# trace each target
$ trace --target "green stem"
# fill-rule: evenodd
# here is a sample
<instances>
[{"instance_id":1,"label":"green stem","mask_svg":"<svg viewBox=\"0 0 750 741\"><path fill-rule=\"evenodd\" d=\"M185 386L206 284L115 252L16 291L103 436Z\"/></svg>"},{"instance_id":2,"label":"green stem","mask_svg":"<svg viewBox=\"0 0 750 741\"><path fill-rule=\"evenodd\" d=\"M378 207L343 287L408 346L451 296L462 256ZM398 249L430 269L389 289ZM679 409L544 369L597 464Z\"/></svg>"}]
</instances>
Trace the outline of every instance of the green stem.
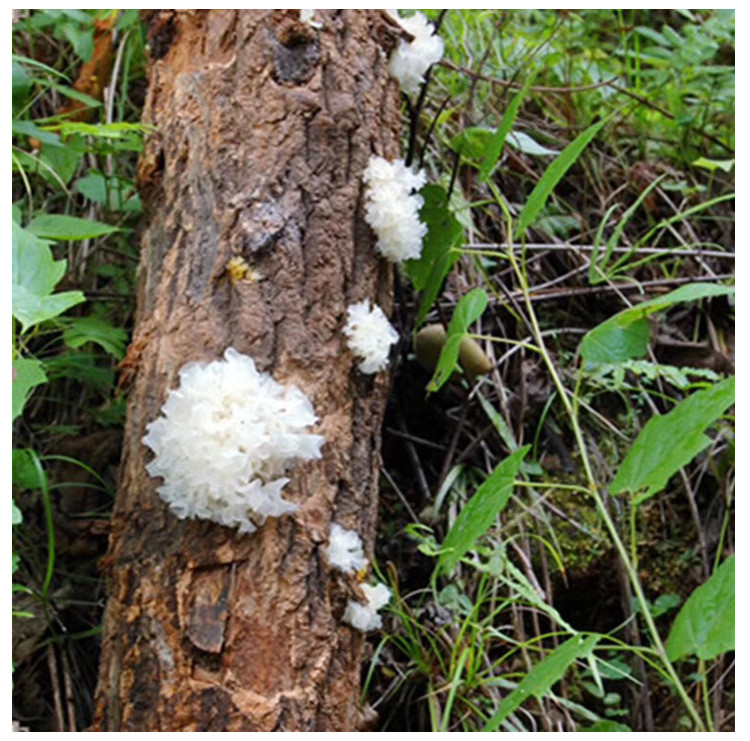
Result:
<instances>
[{"instance_id":1,"label":"green stem","mask_svg":"<svg viewBox=\"0 0 750 741\"><path fill-rule=\"evenodd\" d=\"M714 732L713 718L710 706L707 676L705 661L699 658L698 671L701 677L702 691L704 707L704 711L706 719L706 724L709 732Z\"/></svg>"}]
</instances>

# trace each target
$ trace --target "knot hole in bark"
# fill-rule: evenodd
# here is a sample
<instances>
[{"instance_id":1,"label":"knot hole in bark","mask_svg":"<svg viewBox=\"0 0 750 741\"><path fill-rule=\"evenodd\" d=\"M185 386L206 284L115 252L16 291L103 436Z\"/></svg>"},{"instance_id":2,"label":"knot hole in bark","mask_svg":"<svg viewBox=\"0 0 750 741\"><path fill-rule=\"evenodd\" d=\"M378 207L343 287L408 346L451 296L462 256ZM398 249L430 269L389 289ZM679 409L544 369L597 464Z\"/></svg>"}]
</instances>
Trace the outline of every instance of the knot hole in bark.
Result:
<instances>
[{"instance_id":1,"label":"knot hole in bark","mask_svg":"<svg viewBox=\"0 0 750 741\"><path fill-rule=\"evenodd\" d=\"M320 59L320 42L314 29L308 25L296 20L288 19L279 25L276 35L272 42L274 66L274 79L280 83L291 83L297 85L303 84L310 80Z\"/></svg>"}]
</instances>

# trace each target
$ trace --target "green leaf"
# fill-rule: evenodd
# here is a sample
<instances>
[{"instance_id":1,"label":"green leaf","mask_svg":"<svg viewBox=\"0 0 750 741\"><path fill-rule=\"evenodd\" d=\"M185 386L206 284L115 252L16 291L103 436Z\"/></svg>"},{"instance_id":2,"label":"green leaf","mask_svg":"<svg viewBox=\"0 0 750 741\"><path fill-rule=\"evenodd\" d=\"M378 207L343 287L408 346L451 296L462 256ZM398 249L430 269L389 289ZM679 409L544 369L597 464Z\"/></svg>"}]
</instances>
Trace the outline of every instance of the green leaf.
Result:
<instances>
[{"instance_id":1,"label":"green leaf","mask_svg":"<svg viewBox=\"0 0 750 741\"><path fill-rule=\"evenodd\" d=\"M71 87L64 86L50 81L38 81L67 97L85 104L87 107L96 108L103 106L102 102L90 96L80 92Z\"/></svg>"},{"instance_id":2,"label":"green leaf","mask_svg":"<svg viewBox=\"0 0 750 741\"><path fill-rule=\"evenodd\" d=\"M84 153L82 143L68 140L63 147L43 144L40 152L35 156L23 151L17 150L13 152L13 163L14 169L37 175L42 178L50 185L59 190L65 190L65 184L69 182L77 171Z\"/></svg>"},{"instance_id":3,"label":"green leaf","mask_svg":"<svg viewBox=\"0 0 750 741\"><path fill-rule=\"evenodd\" d=\"M506 718L531 696L541 699L549 692L554 684L562 678L569 667L578 659L586 656L591 653L599 639L600 635L592 635L585 638L580 634L572 637L556 648L544 659L533 667L518 685L501 703L498 709L486 724L482 730L486 732L495 731Z\"/></svg>"},{"instance_id":4,"label":"green leaf","mask_svg":"<svg viewBox=\"0 0 750 741\"><path fill-rule=\"evenodd\" d=\"M21 511L16 505L15 501L12 501L12 525L20 524L23 520L23 516Z\"/></svg>"},{"instance_id":5,"label":"green leaf","mask_svg":"<svg viewBox=\"0 0 750 741\"><path fill-rule=\"evenodd\" d=\"M13 62L21 62L26 65L32 66L45 71L64 80L69 80L69 78L63 73L43 63L28 57L22 55L12 54L12 58Z\"/></svg>"},{"instance_id":6,"label":"green leaf","mask_svg":"<svg viewBox=\"0 0 750 741\"><path fill-rule=\"evenodd\" d=\"M12 126L12 132L17 135L22 135L36 138L42 143L47 144L51 146L58 147L64 146L58 135L45 131L36 126L32 121L13 121Z\"/></svg>"},{"instance_id":7,"label":"green leaf","mask_svg":"<svg viewBox=\"0 0 750 741\"><path fill-rule=\"evenodd\" d=\"M720 169L726 173L729 173L735 166L735 158L723 160L709 159L704 157L700 157L691 163L694 166L704 168L713 171L717 169Z\"/></svg>"},{"instance_id":8,"label":"green leaf","mask_svg":"<svg viewBox=\"0 0 750 741\"><path fill-rule=\"evenodd\" d=\"M452 250L462 241L463 231L461 225L447 206L447 192L441 186L429 184L422 189L421 194L424 199L424 204L420 212L420 220L427 225L428 230L423 242L422 254L418 260L410 260L405 263L405 269L416 290L423 292L419 313L415 324L416 328L421 324L438 295L443 282L453 265L460 258L460 252Z\"/></svg>"},{"instance_id":9,"label":"green leaf","mask_svg":"<svg viewBox=\"0 0 750 741\"><path fill-rule=\"evenodd\" d=\"M59 241L66 240L80 240L92 238L119 231L119 228L99 222L83 218L66 215L52 214L42 214L27 225L27 230L40 237Z\"/></svg>"},{"instance_id":10,"label":"green leaf","mask_svg":"<svg viewBox=\"0 0 750 741\"><path fill-rule=\"evenodd\" d=\"M471 163L478 164L485 155L488 146L493 136L493 132L489 129L484 127L468 127L450 139L448 146L454 151Z\"/></svg>"},{"instance_id":11,"label":"green leaf","mask_svg":"<svg viewBox=\"0 0 750 741\"><path fill-rule=\"evenodd\" d=\"M26 68L14 59L12 60L12 91L13 115L15 116L25 103L31 90L33 82L33 78Z\"/></svg>"},{"instance_id":12,"label":"green leaf","mask_svg":"<svg viewBox=\"0 0 750 741\"><path fill-rule=\"evenodd\" d=\"M448 573L457 565L463 555L474 547L479 538L483 536L496 521L499 515L508 503L518 471L524 458L530 447L527 445L514 452L498 465L482 484L461 511L454 524L444 540L437 569Z\"/></svg>"},{"instance_id":13,"label":"green leaf","mask_svg":"<svg viewBox=\"0 0 750 741\"><path fill-rule=\"evenodd\" d=\"M425 201L420 213L420 219L429 229L424 239L420 259L406 261L404 265L407 273L416 290L423 291L428 284L430 275L436 261L460 240L463 235L463 231L459 223L447 207L447 193L444 188L438 185L428 184L419 192Z\"/></svg>"},{"instance_id":14,"label":"green leaf","mask_svg":"<svg viewBox=\"0 0 750 741\"><path fill-rule=\"evenodd\" d=\"M23 489L33 489L42 487L43 483L40 478L39 469L36 464L38 457L34 450L29 448L12 450L12 483L17 486Z\"/></svg>"},{"instance_id":15,"label":"green leaf","mask_svg":"<svg viewBox=\"0 0 750 741\"><path fill-rule=\"evenodd\" d=\"M97 365L95 359L90 352L81 352L67 351L51 357L46 362L46 370L50 380L61 378L73 378L80 382L85 383L94 389L106 394L108 389L114 382L114 371L110 368Z\"/></svg>"},{"instance_id":16,"label":"green leaf","mask_svg":"<svg viewBox=\"0 0 750 741\"><path fill-rule=\"evenodd\" d=\"M560 150L551 149L540 144L528 134L520 131L510 131L507 138L507 143L519 151L534 156L552 156L561 154Z\"/></svg>"},{"instance_id":17,"label":"green leaf","mask_svg":"<svg viewBox=\"0 0 750 741\"><path fill-rule=\"evenodd\" d=\"M438 391L447 381L457 367L461 342L469 327L482 315L488 304L488 298L486 292L479 287L471 291L462 298L457 305L450 322L446 336L446 340L440 355L435 372L427 387L428 392Z\"/></svg>"},{"instance_id":18,"label":"green leaf","mask_svg":"<svg viewBox=\"0 0 750 741\"><path fill-rule=\"evenodd\" d=\"M94 50L93 31L89 22L89 28L82 28L74 23L63 23L59 27L62 32L74 48L74 50L83 62L88 62L91 58Z\"/></svg>"},{"instance_id":19,"label":"green leaf","mask_svg":"<svg viewBox=\"0 0 750 741\"><path fill-rule=\"evenodd\" d=\"M600 720L590 726L576 729L580 732L632 732L632 730L629 726L610 720Z\"/></svg>"},{"instance_id":20,"label":"green leaf","mask_svg":"<svg viewBox=\"0 0 750 741\"><path fill-rule=\"evenodd\" d=\"M118 211L141 212L140 198L132 182L127 180L115 177L106 177L101 173L94 171L90 171L87 175L80 178L76 181L76 190L94 202L102 205L111 210Z\"/></svg>"},{"instance_id":21,"label":"green leaf","mask_svg":"<svg viewBox=\"0 0 750 741\"><path fill-rule=\"evenodd\" d=\"M494 169L498 162L506 139L514 123L520 106L527 93L534 76L530 75L526 80L522 88L514 97L504 113L498 127L490 139L486 146L479 173L479 179L483 181L487 179Z\"/></svg>"},{"instance_id":22,"label":"green leaf","mask_svg":"<svg viewBox=\"0 0 750 741\"><path fill-rule=\"evenodd\" d=\"M37 386L47 382L43 364L39 360L19 358L12 362L12 418L13 422L21 414L32 389Z\"/></svg>"},{"instance_id":23,"label":"green leaf","mask_svg":"<svg viewBox=\"0 0 750 741\"><path fill-rule=\"evenodd\" d=\"M588 332L580 342L580 353L583 360L590 363L617 363L632 359L640 358L646 355L650 338L650 330L647 317L676 303L735 293L734 288L712 283L693 283L679 288L665 295L644 302L634 307L623 310Z\"/></svg>"},{"instance_id":24,"label":"green leaf","mask_svg":"<svg viewBox=\"0 0 750 741\"><path fill-rule=\"evenodd\" d=\"M694 590L676 617L666 643L667 655L671 661L675 661L687 655L694 655L703 660L708 661L727 651L735 650L735 572L734 555L722 563L705 583Z\"/></svg>"},{"instance_id":25,"label":"green leaf","mask_svg":"<svg viewBox=\"0 0 750 741\"><path fill-rule=\"evenodd\" d=\"M665 593L656 598L651 609L651 615L655 618L660 616L679 606L682 601L680 595L669 593Z\"/></svg>"},{"instance_id":26,"label":"green leaf","mask_svg":"<svg viewBox=\"0 0 750 741\"><path fill-rule=\"evenodd\" d=\"M52 294L53 289L65 273L66 261L54 261L48 242L40 239L13 222L12 229L12 315L22 323L22 332L36 324L59 315L71 307L85 300L84 295L79 291L74 291Z\"/></svg>"},{"instance_id":27,"label":"green leaf","mask_svg":"<svg viewBox=\"0 0 750 741\"><path fill-rule=\"evenodd\" d=\"M102 320L92 317L73 319L70 325L63 334L63 340L67 346L76 349L89 342L96 343L107 352L119 359L123 357L127 340L127 333L124 329L116 327Z\"/></svg>"},{"instance_id":28,"label":"green leaf","mask_svg":"<svg viewBox=\"0 0 750 741\"><path fill-rule=\"evenodd\" d=\"M671 477L711 443L710 439L702 432L734 404L735 379L731 377L708 388L697 391L676 405L669 413L652 417L643 428L628 452L609 489L612 494L644 492L634 499L634 504L639 504L663 489Z\"/></svg>"},{"instance_id":29,"label":"green leaf","mask_svg":"<svg viewBox=\"0 0 750 741\"><path fill-rule=\"evenodd\" d=\"M533 190L519 216L516 228L518 239L522 236L544 207L548 197L568 170L578 158L583 150L596 135L607 121L603 120L591 126L583 132L550 164Z\"/></svg>"}]
</instances>

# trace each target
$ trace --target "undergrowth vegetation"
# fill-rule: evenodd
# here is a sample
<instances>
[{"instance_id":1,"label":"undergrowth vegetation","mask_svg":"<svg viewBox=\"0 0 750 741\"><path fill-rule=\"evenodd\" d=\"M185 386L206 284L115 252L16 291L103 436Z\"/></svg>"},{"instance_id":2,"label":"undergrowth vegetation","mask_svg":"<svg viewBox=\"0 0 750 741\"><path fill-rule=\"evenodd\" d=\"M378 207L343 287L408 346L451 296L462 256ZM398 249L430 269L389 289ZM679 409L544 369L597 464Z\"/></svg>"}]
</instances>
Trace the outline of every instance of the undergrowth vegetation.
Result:
<instances>
[{"instance_id":1,"label":"undergrowth vegetation","mask_svg":"<svg viewBox=\"0 0 750 741\"><path fill-rule=\"evenodd\" d=\"M421 91L404 99L406 159L428 172L421 217L428 227L421 257L398 272L395 322L402 338L384 435L378 568L395 593L366 668L363 698L378 710L381 731L570 730L732 730L734 725L734 210L734 13L726 10L428 11L447 47ZM127 343L133 320L140 204L134 181L143 128L138 124L145 85L145 35L135 11L16 11L13 29L13 586L14 718L35 730L77 730L89 725L104 593L96 562L105 554L127 390Z\"/></svg>"}]
</instances>

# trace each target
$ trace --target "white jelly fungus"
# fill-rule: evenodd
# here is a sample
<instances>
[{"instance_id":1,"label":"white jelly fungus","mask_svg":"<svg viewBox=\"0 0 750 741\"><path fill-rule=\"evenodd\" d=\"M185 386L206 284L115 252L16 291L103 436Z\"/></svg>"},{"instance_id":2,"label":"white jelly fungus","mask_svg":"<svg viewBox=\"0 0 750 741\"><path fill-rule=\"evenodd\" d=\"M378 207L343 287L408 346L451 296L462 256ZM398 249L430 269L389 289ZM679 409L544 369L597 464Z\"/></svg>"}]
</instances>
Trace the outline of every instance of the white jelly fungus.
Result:
<instances>
[{"instance_id":1,"label":"white jelly fungus","mask_svg":"<svg viewBox=\"0 0 750 741\"><path fill-rule=\"evenodd\" d=\"M422 248L422 240L427 231L427 226L420 221L419 212L424 202L422 197L416 192L425 184L426 178L422 171L415 173L400 160L389 162L382 157L372 156L363 174L363 180L367 186L365 218L378 237L376 248L389 262L401 262L408 259L416 259L420 257Z\"/></svg>"},{"instance_id":2,"label":"white jelly fungus","mask_svg":"<svg viewBox=\"0 0 750 741\"><path fill-rule=\"evenodd\" d=\"M408 95L418 92L420 86L429 67L436 63L442 58L444 51L443 40L435 33L433 24L429 23L425 15L419 12L409 17L400 17L396 11L391 11L390 16L399 23L414 39L408 42L402 38L392 53L389 64L389 73L398 80L401 90Z\"/></svg>"},{"instance_id":3,"label":"white jelly fungus","mask_svg":"<svg viewBox=\"0 0 750 741\"><path fill-rule=\"evenodd\" d=\"M363 605L353 600L349 601L343 616L343 620L362 632L378 629L382 627L382 619L377 612L391 600L391 590L381 582L375 585L362 584L361 587L365 595L367 603Z\"/></svg>"},{"instance_id":4,"label":"white jelly fungus","mask_svg":"<svg viewBox=\"0 0 750 741\"><path fill-rule=\"evenodd\" d=\"M330 565L345 573L359 572L368 566L368 562L364 555L362 542L359 536L355 531L347 530L336 523L331 523L329 544L326 550L326 555Z\"/></svg>"},{"instance_id":5,"label":"white jelly fungus","mask_svg":"<svg viewBox=\"0 0 750 741\"><path fill-rule=\"evenodd\" d=\"M158 493L177 517L209 519L229 527L239 527L239 532L251 532L268 517L277 517L294 511L297 506L281 498L282 490L289 479L283 476L295 461L320 458L324 437L306 432L317 420L310 401L296 386L283 387L267 374L258 371L252 358L229 348L222 359L207 363L189 363L180 370L180 386L169 393L160 417L149 425L143 441L156 455L147 468L151 476L164 478Z\"/></svg>"},{"instance_id":6,"label":"white jelly fungus","mask_svg":"<svg viewBox=\"0 0 750 741\"><path fill-rule=\"evenodd\" d=\"M348 339L347 343L353 354L361 360L358 367L362 373L373 374L385 369L388 363L388 358L391 346L398 341L398 334L389 322L380 307L376 305L370 311L370 303L367 299L363 302L347 307L348 320L343 330Z\"/></svg>"}]
</instances>

